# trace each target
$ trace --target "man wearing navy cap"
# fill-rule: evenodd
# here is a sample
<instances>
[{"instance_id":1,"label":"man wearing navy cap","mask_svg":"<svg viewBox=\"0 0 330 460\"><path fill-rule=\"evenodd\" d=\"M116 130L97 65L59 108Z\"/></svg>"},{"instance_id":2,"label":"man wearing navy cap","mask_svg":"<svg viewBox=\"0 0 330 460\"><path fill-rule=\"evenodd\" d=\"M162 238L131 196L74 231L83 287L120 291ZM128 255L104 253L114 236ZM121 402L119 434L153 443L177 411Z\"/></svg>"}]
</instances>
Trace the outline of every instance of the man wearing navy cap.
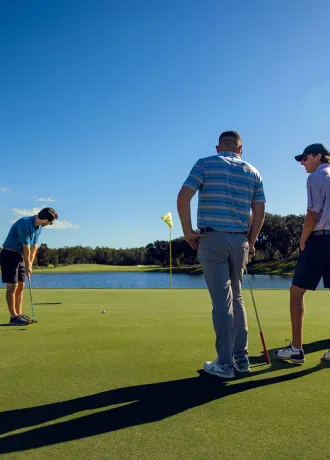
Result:
<instances>
[{"instance_id":1,"label":"man wearing navy cap","mask_svg":"<svg viewBox=\"0 0 330 460\"><path fill-rule=\"evenodd\" d=\"M302 345L304 306L304 295L307 290L315 290L323 276L324 287L330 289L330 151L322 144L312 144L305 148L302 154L295 156L296 161L300 162L305 168L309 176L307 180L307 189L308 207L300 242L300 252L290 290L290 308L292 332L292 341L289 346L275 352L275 356L280 360L301 363L305 361ZM330 360L330 350L323 355L325 360Z\"/></svg>"}]
</instances>

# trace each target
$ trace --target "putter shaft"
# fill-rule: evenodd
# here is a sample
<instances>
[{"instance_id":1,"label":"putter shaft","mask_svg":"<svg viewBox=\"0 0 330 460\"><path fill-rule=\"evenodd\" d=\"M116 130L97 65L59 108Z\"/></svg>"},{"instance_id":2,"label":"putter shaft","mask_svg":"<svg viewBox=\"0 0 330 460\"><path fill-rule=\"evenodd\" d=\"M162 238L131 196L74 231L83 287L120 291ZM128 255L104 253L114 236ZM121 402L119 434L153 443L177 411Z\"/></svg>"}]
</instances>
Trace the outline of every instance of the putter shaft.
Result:
<instances>
[{"instance_id":1,"label":"putter shaft","mask_svg":"<svg viewBox=\"0 0 330 460\"><path fill-rule=\"evenodd\" d=\"M28 281L29 287L30 297L32 312L32 320L35 320L34 313L34 306L32 297L32 293L31 282L30 277L28 277Z\"/></svg>"}]
</instances>

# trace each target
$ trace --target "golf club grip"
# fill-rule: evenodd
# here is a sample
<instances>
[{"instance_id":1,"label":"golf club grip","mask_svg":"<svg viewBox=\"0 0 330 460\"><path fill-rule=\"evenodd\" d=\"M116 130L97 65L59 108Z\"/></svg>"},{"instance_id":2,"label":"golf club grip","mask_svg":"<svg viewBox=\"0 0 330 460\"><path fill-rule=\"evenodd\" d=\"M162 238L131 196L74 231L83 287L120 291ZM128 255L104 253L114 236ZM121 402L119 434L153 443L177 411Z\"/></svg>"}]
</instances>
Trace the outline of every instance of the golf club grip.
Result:
<instances>
[{"instance_id":1,"label":"golf club grip","mask_svg":"<svg viewBox=\"0 0 330 460\"><path fill-rule=\"evenodd\" d=\"M272 364L271 363L267 349L264 339L263 335L262 330L258 331L260 332L260 336L264 352L266 360L267 365L268 364Z\"/></svg>"}]
</instances>

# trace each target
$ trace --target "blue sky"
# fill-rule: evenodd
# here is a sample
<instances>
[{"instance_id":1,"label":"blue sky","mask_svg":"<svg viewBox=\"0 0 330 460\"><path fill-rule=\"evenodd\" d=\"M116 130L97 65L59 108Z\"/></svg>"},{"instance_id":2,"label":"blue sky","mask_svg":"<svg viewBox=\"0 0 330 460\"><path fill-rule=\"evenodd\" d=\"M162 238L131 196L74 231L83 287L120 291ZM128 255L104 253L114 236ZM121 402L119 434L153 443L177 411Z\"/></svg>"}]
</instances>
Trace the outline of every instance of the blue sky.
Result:
<instances>
[{"instance_id":1,"label":"blue sky","mask_svg":"<svg viewBox=\"0 0 330 460\"><path fill-rule=\"evenodd\" d=\"M57 229L45 229L42 238L51 248L74 245L121 247L143 246L155 240L168 238L168 227L159 217L169 211L173 212L173 238L182 234L176 208L177 194L196 159L213 154L219 134L226 129L238 130L243 139L243 158L258 168L264 181L268 212L281 214L304 213L306 208L306 171L292 158L310 143L322 142L330 146L330 49L329 26L330 4L327 0L253 1L221 1L169 0L165 2L150 1L66 0L18 0L0 3L0 49L1 61L0 84L0 149L2 158L0 172L0 240L4 240L12 221L36 208L51 205L59 212L60 223ZM197 199L194 198L192 209L194 226Z\"/></svg>"}]
</instances>

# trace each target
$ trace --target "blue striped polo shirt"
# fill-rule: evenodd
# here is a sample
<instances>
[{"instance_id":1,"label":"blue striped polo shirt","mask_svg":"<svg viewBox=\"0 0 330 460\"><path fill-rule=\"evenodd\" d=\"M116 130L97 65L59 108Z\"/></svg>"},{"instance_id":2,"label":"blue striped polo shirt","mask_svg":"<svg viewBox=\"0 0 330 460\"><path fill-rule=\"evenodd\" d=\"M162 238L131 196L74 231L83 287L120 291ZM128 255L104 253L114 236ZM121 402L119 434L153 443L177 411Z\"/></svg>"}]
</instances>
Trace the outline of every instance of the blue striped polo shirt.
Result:
<instances>
[{"instance_id":1,"label":"blue striped polo shirt","mask_svg":"<svg viewBox=\"0 0 330 460\"><path fill-rule=\"evenodd\" d=\"M242 160L238 154L233 152L219 152L221 154L199 159L193 167L183 186L188 187L195 191L199 191L197 222L198 228L211 227L216 231L235 232L244 232L248 230L251 204L255 202L265 202L262 179L257 169L248 163Z\"/></svg>"}]
</instances>

